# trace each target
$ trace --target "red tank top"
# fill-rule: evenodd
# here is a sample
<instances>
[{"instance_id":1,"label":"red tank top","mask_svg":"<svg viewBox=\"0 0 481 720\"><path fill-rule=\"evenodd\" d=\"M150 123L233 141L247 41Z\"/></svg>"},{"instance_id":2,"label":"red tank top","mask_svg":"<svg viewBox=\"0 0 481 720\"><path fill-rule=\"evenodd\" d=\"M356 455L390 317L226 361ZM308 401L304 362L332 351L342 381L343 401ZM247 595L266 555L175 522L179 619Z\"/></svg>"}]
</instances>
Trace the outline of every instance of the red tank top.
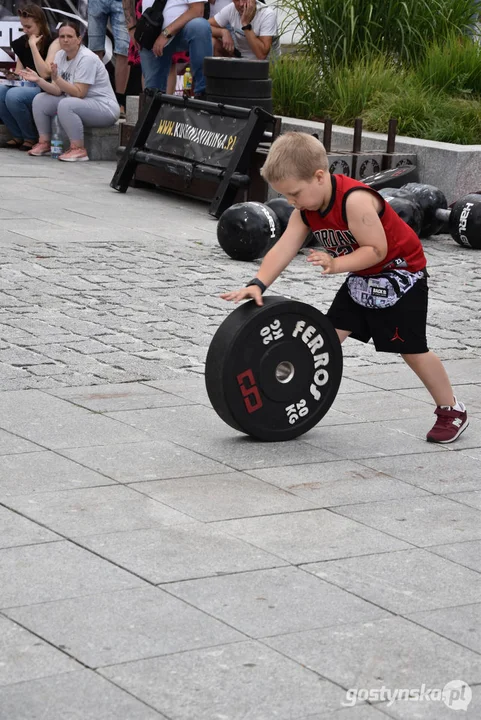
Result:
<instances>
[{"instance_id":1,"label":"red tank top","mask_svg":"<svg viewBox=\"0 0 481 720\"><path fill-rule=\"evenodd\" d=\"M379 214L380 220L385 232L388 247L386 256L383 261L371 267L354 273L360 275L371 275L390 270L405 269L411 272L416 272L425 268L426 260L420 240L416 234L396 213L376 191L361 182L340 174L332 175L332 196L326 211L302 211L301 214L304 222L311 230L326 252L335 257L349 254L359 247L347 224L346 209L346 201L349 194L357 190L369 191L381 199L383 207Z\"/></svg>"}]
</instances>

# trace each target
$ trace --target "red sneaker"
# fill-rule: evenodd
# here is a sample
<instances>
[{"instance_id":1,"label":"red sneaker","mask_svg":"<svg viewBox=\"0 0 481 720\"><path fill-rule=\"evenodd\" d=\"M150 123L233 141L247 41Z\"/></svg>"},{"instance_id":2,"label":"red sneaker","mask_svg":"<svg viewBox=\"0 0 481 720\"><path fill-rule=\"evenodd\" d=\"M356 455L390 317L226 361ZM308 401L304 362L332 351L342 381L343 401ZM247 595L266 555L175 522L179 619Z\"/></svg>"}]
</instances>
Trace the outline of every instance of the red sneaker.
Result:
<instances>
[{"instance_id":1,"label":"red sneaker","mask_svg":"<svg viewBox=\"0 0 481 720\"><path fill-rule=\"evenodd\" d=\"M427 435L427 441L446 444L455 441L459 436L469 425L466 409L462 406L465 410L459 411L452 408L437 407L435 411L437 418L433 427Z\"/></svg>"}]
</instances>

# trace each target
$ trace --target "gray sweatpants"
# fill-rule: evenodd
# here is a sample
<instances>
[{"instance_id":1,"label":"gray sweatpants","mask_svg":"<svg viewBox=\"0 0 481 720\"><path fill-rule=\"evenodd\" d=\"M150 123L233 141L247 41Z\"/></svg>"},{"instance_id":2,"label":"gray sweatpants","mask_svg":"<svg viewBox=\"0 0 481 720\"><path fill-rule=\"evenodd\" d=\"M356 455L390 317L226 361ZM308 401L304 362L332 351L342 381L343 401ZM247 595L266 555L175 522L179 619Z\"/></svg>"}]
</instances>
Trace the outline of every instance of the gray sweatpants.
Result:
<instances>
[{"instance_id":1,"label":"gray sweatpants","mask_svg":"<svg viewBox=\"0 0 481 720\"><path fill-rule=\"evenodd\" d=\"M95 99L85 98L77 98L65 96L56 96L43 92L34 98L32 106L34 120L40 135L50 136L52 119L57 113L59 122L70 141L83 142L84 134L84 125L88 127L107 127L113 125L118 120L120 110L118 104L113 102L101 102Z\"/></svg>"}]
</instances>

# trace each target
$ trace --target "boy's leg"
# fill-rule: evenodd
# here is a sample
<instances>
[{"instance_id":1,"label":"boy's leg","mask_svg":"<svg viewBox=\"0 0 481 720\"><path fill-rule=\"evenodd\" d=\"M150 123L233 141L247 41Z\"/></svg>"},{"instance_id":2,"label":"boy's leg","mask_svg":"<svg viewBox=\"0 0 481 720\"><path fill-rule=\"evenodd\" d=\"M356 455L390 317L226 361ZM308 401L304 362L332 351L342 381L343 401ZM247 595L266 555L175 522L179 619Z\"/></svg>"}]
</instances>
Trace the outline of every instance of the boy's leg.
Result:
<instances>
[{"instance_id":1,"label":"boy's leg","mask_svg":"<svg viewBox=\"0 0 481 720\"><path fill-rule=\"evenodd\" d=\"M421 380L433 398L437 406L454 406L456 402L454 396L451 384L446 371L440 359L431 350L425 353L413 354L401 354L402 358Z\"/></svg>"},{"instance_id":2,"label":"boy's leg","mask_svg":"<svg viewBox=\"0 0 481 720\"><path fill-rule=\"evenodd\" d=\"M338 336L340 343L342 344L346 338L350 335L351 335L351 331L337 329L336 327L336 332Z\"/></svg>"}]
</instances>

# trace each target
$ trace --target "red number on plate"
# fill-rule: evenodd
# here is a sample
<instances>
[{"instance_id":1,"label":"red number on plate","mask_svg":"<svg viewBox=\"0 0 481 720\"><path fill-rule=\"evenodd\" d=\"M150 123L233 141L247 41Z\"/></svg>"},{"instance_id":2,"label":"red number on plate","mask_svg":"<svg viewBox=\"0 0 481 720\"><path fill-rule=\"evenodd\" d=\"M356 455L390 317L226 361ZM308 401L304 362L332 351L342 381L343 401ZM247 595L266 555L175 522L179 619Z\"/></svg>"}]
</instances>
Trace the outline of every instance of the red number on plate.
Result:
<instances>
[{"instance_id":1,"label":"red number on plate","mask_svg":"<svg viewBox=\"0 0 481 720\"><path fill-rule=\"evenodd\" d=\"M237 380L239 384L241 392L243 396L246 409L248 413L252 413L261 408L263 404L251 368L238 375Z\"/></svg>"}]
</instances>

